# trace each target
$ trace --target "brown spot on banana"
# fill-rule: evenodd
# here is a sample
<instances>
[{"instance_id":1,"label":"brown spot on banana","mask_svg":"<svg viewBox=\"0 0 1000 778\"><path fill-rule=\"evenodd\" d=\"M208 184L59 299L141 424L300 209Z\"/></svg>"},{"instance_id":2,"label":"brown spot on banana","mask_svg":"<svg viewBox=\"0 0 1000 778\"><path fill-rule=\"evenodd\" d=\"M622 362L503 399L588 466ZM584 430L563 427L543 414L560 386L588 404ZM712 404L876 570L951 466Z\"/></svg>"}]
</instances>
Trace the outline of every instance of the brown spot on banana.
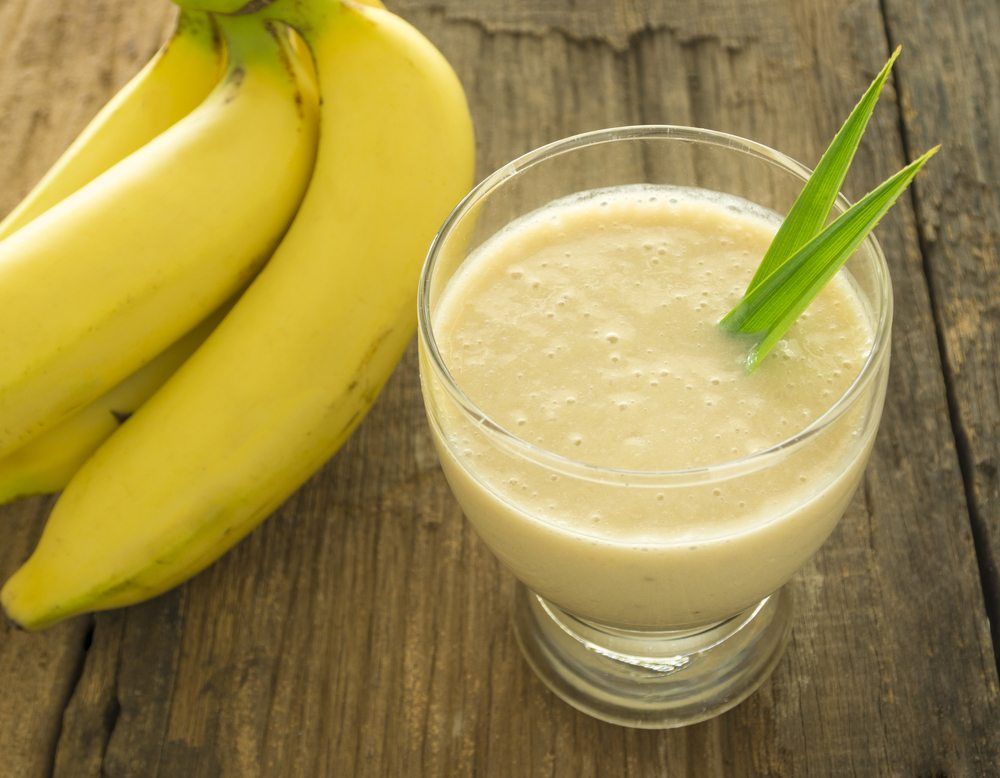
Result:
<instances>
[{"instance_id":1,"label":"brown spot on banana","mask_svg":"<svg viewBox=\"0 0 1000 778\"><path fill-rule=\"evenodd\" d=\"M277 44L279 60L290 82L295 85L293 97L297 114L301 120L305 118L304 99L299 83L300 76L292 59L293 55L291 49L293 45L290 35L297 34L279 23L269 20L264 22L264 26L267 32Z\"/></svg>"},{"instance_id":2,"label":"brown spot on banana","mask_svg":"<svg viewBox=\"0 0 1000 778\"><path fill-rule=\"evenodd\" d=\"M245 68L241 65L236 65L228 73L226 79L226 86L230 88L224 100L224 105L232 102L236 97L240 87L245 78L246 74Z\"/></svg>"},{"instance_id":3,"label":"brown spot on banana","mask_svg":"<svg viewBox=\"0 0 1000 778\"><path fill-rule=\"evenodd\" d=\"M350 382L343 393L339 395L330 403L330 407L334 407L352 395L361 385L361 377L365 369L375 356L380 347L393 332L394 328L390 327L382 332L372 341L358 365L355 377ZM374 384L366 384L361 397L365 404L364 410L357 410L344 427L345 431L350 429L352 424L373 404L385 382L385 378Z\"/></svg>"},{"instance_id":4,"label":"brown spot on banana","mask_svg":"<svg viewBox=\"0 0 1000 778\"><path fill-rule=\"evenodd\" d=\"M234 15L245 15L255 13L261 10L271 4L274 0L250 0L247 4L234 13Z\"/></svg>"}]
</instances>

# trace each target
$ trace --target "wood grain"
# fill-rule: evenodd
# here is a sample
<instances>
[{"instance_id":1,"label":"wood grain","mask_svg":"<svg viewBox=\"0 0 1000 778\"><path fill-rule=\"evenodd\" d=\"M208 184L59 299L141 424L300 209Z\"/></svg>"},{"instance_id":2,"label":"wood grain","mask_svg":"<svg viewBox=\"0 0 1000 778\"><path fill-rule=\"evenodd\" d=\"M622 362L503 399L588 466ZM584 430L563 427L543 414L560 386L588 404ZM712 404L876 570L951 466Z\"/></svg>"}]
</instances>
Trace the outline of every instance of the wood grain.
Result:
<instances>
[{"instance_id":1,"label":"wood grain","mask_svg":"<svg viewBox=\"0 0 1000 778\"><path fill-rule=\"evenodd\" d=\"M995 31L1000 29L1000 3L976 0L956 4L925 2L916 3L891 1L886 6L888 34L907 49L909 65L899 76L902 90L901 134L911 154L936 143L944 144L942 160L918 181L914 190L921 250L929 278L934 312L944 359L951 417L965 482L996 655L1000 663L1000 401L1000 173L1000 60L993 54Z\"/></svg>"},{"instance_id":2,"label":"wood grain","mask_svg":"<svg viewBox=\"0 0 1000 778\"><path fill-rule=\"evenodd\" d=\"M990 251L990 233L961 221L943 204L954 191L970 199L995 176L995 117L997 59L983 48L960 56L968 77L965 109L953 112L973 174L947 176L941 163L913 200L900 203L877 233L891 262L897 305L892 378L883 426L864 486L832 539L796 579L797 614L791 647L771 680L750 700L717 720L673 732L642 732L606 725L576 713L549 694L520 659L507 619L512 582L465 523L438 469L423 415L414 354L410 351L367 421L342 452L262 527L217 564L180 589L139 607L77 620L38 636L0 628L0 775L552 775L987 775L1000 760L997 678L972 530L995 546L996 505L986 464L995 454L995 346L969 335L963 314L996 321L989 264L962 266L962 285L951 289L947 272L963 251ZM890 40L915 40L898 66L905 111L888 87L847 190L857 196L903 165L904 155L942 138L943 125L910 113L942 113L933 65L986 33L958 14L936 11L945 34L927 32L926 20L889 1L886 18L876 0L607 2L587 1L406 0L392 6L440 45L465 83L479 133L480 174L541 143L581 130L637 122L686 123L721 129L759 140L812 162L888 54ZM0 28L12 43L0 51L0 209L12 206L102 102L153 52L171 17L167 3L2 0ZM0 575L8 575L31 548L50 501L34 500L1 509ZM971 486L972 518L967 503L963 467L986 473ZM958 304L972 294L977 315ZM956 419L967 438L955 448Z\"/></svg>"}]
</instances>

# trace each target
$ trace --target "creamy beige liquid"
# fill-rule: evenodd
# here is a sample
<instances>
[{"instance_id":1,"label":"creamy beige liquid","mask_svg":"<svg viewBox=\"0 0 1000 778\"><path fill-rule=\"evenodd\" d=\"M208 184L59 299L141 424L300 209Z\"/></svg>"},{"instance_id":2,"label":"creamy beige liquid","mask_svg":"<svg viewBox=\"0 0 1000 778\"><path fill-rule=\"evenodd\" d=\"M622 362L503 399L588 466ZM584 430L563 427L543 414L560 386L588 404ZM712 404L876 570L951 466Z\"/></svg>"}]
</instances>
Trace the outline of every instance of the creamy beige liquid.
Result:
<instances>
[{"instance_id":1,"label":"creamy beige liquid","mask_svg":"<svg viewBox=\"0 0 1000 778\"><path fill-rule=\"evenodd\" d=\"M434 311L434 328L443 360L466 396L509 434L557 456L541 462L459 409L433 377L425 388L444 470L467 515L489 546L530 588L577 615L619 625L674 628L728 617L776 589L816 550L837 522L859 479L875 427L860 409L846 414L807 443L741 468L705 471L696 476L637 476L578 466L576 462L616 471L670 471L717 466L775 446L815 422L855 379L872 345L871 318L848 276L842 274L821 293L776 350L752 376L743 371L748 343L720 331L715 322L738 300L777 229L776 217L742 200L699 190L630 187L580 194L521 219L479 247L450 280Z\"/></svg>"}]
</instances>

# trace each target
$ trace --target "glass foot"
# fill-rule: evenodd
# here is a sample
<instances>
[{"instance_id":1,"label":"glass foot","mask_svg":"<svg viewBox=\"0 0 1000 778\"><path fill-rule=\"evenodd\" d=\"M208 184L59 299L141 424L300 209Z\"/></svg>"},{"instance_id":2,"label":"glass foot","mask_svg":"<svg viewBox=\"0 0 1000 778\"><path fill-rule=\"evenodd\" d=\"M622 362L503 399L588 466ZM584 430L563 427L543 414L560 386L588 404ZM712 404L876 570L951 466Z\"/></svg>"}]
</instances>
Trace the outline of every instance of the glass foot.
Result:
<instances>
[{"instance_id":1,"label":"glass foot","mask_svg":"<svg viewBox=\"0 0 1000 778\"><path fill-rule=\"evenodd\" d=\"M743 612L720 623L685 631L635 631L612 628L578 619L546 601L519 583L515 594L514 625L521 650L534 671L553 692L575 708L604 721L630 727L654 729L681 727L711 718L739 704L762 684L779 661L789 636L792 610L791 596L785 587Z\"/></svg>"}]
</instances>

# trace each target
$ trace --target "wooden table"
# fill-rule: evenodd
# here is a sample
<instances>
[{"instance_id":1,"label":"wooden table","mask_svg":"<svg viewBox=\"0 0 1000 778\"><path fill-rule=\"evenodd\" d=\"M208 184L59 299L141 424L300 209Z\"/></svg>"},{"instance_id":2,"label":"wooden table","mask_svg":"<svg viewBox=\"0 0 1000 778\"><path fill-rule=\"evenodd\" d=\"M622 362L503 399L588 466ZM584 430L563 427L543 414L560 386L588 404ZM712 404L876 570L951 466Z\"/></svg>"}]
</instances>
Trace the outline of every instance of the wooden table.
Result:
<instances>
[{"instance_id":1,"label":"wooden table","mask_svg":"<svg viewBox=\"0 0 1000 778\"><path fill-rule=\"evenodd\" d=\"M1000 710L997 675L1000 617L1000 379L1000 269L999 254L1000 66L992 40L1000 29L1000 5L994 0L563 0L399 0L390 4L437 43L454 64L468 91L479 134L480 175L538 144L583 130L632 123L689 124L734 132L812 162L897 42L906 49L864 141L846 191L858 196L937 141L945 148L878 230L894 278L896 307L892 375L883 423L867 477L835 535L795 580L797 615L791 645L771 680L751 699L718 719L673 732L632 731L594 721L562 704L535 679L520 657L507 621L512 582L463 521L439 470L425 424L412 348L369 418L343 451L266 524L214 567L179 589L139 607L76 619L37 636L0 626L0 775L255 775L997 775L1000 771ZM1 0L0 10L0 212L13 205L100 106L155 51L174 14L164 0ZM9 575L33 547L52 500L34 499L0 509L0 576Z\"/></svg>"}]
</instances>

